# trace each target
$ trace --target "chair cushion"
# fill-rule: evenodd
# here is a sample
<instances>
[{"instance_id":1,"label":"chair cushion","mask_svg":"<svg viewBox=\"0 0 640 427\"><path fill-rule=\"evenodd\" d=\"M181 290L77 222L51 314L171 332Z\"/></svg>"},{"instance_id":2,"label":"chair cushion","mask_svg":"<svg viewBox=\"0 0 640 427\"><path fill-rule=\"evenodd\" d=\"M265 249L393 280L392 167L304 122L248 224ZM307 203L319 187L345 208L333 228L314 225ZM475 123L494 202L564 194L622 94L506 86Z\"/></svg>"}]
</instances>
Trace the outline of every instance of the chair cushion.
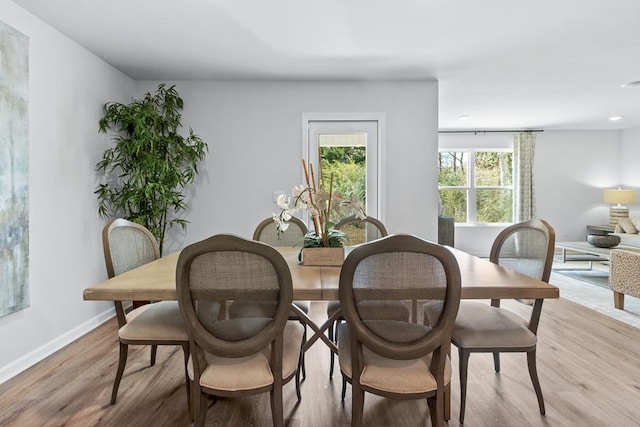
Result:
<instances>
[{"instance_id":1,"label":"chair cushion","mask_svg":"<svg viewBox=\"0 0 640 427\"><path fill-rule=\"evenodd\" d=\"M135 309L127 315L127 324L119 329L119 338L128 341L134 341L138 340L143 341L188 341L188 337L180 310L177 301L162 301L144 305Z\"/></svg>"},{"instance_id":2,"label":"chair cushion","mask_svg":"<svg viewBox=\"0 0 640 427\"><path fill-rule=\"evenodd\" d=\"M456 346L469 349L496 348L502 349L532 347L536 346L536 335L528 329L528 322L516 314L506 309L493 307L487 303L461 301L452 334L452 340Z\"/></svg>"},{"instance_id":3,"label":"chair cushion","mask_svg":"<svg viewBox=\"0 0 640 427\"><path fill-rule=\"evenodd\" d=\"M418 359L406 360L397 360L385 358L363 347L363 352L365 363L360 381L362 385L386 392L401 394L408 394L423 393L435 390L437 386L436 380L429 369L431 356ZM342 323L339 327L339 360L342 373L352 379L351 351L348 326ZM450 361L448 357L445 366L445 385L450 383L451 371Z\"/></svg>"},{"instance_id":4,"label":"chair cushion","mask_svg":"<svg viewBox=\"0 0 640 427\"><path fill-rule=\"evenodd\" d=\"M222 390L228 392L244 391L266 387L273 383L273 376L269 365L270 347L266 347L263 351L250 356L235 358L228 358L216 356L209 353L204 353L208 365L204 370L200 378L201 386L216 390ZM302 338L304 330L301 324L295 321L290 321L285 325L283 347L283 363L282 374L284 379L293 375L297 367L301 348ZM188 377L193 380L193 367L191 357L188 362Z\"/></svg>"}]
</instances>

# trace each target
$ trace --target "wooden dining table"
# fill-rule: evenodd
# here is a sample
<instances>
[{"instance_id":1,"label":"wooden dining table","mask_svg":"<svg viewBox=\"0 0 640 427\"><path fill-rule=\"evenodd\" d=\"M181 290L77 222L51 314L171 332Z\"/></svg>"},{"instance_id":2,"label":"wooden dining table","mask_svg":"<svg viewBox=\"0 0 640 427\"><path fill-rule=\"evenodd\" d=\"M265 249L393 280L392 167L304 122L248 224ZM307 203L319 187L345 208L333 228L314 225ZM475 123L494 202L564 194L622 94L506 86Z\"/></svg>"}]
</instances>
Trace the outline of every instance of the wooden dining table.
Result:
<instances>
[{"instance_id":1,"label":"wooden dining table","mask_svg":"<svg viewBox=\"0 0 640 427\"><path fill-rule=\"evenodd\" d=\"M463 299L509 299L513 298L534 299L559 298L559 289L552 285L507 269L483 259L453 248L449 248L458 262L461 274ZM177 300L176 291L175 274L179 252L176 252L85 289L83 295L84 300L139 301ZM340 267L330 266L309 266L300 264L298 260L299 248L280 247L276 249L283 255L289 265L292 277L294 300L325 301L338 301ZM293 309L314 332L307 341L304 347L305 351L319 338L336 353L337 347L324 333L334 320L342 316L339 311L321 325L317 325L293 304Z\"/></svg>"},{"instance_id":2,"label":"wooden dining table","mask_svg":"<svg viewBox=\"0 0 640 427\"><path fill-rule=\"evenodd\" d=\"M507 299L518 298L540 300L551 298L559 298L559 289L551 284L517 273L483 259L453 248L449 248L457 260L461 273L462 291L460 296L464 299ZM135 301L177 300L175 276L179 252L176 252L92 286L85 288L83 294L84 300ZM279 247L277 249L287 261L292 275L293 293L293 300L326 301L335 301L339 299L339 280L341 267L329 266L302 266L298 260L299 248ZM293 303L292 309L303 322L313 330L302 350L307 351L318 339L323 341L331 350L337 353L337 347L324 333L332 323L342 315L339 310L319 326ZM445 411L448 417L450 410L448 390Z\"/></svg>"}]
</instances>

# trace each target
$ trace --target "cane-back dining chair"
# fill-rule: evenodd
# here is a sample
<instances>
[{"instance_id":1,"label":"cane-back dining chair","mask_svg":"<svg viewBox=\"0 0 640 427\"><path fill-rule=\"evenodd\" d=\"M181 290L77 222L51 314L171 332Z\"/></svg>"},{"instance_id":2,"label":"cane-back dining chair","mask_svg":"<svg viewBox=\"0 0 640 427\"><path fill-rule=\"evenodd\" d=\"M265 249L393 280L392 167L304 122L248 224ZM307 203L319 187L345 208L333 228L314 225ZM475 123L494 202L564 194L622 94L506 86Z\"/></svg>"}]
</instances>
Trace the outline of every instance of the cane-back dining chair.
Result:
<instances>
[{"instance_id":1,"label":"cane-back dining chair","mask_svg":"<svg viewBox=\"0 0 640 427\"><path fill-rule=\"evenodd\" d=\"M129 345L151 345L151 365L155 365L157 345L181 345L184 353L185 375L186 379L186 364L189 354L188 336L177 301L163 301L140 306L125 314L123 301L114 301L119 329L119 359L117 371L112 390L111 404L115 404L117 398L118 390L126 364ZM108 277L110 278L157 259L160 255L156 239L149 230L140 225L124 219L120 218L110 221L103 229L102 235L104 255ZM187 380L187 398L189 402L189 388Z\"/></svg>"},{"instance_id":2,"label":"cane-back dining chair","mask_svg":"<svg viewBox=\"0 0 640 427\"><path fill-rule=\"evenodd\" d=\"M372 241L388 235L387 229L382 222L377 219L372 217L368 217L361 219L355 215L351 215L339 221L334 228L343 232L348 236L347 245L356 245ZM407 308L404 304L396 304L387 308L384 312L393 319L403 320L409 318L409 312ZM328 327L328 336L330 340L337 343L336 325L344 320L344 316L340 316ZM340 301L330 301L327 305L327 317L330 318L336 314L340 309ZM329 376L332 377L334 369L334 355L331 351L330 367ZM343 380L343 396L345 389L345 385ZM370 302L369 306L374 304Z\"/></svg>"},{"instance_id":3,"label":"cane-back dining chair","mask_svg":"<svg viewBox=\"0 0 640 427\"><path fill-rule=\"evenodd\" d=\"M352 384L352 426L362 426L365 392L398 399L427 399L432 426L442 426L444 422L444 403L445 389L450 385L451 369L448 354L451 332L460 301L461 291L461 277L457 261L451 252L442 246L408 235L392 235L360 246L348 255L342 267L339 282L339 295L346 322L339 326L339 358L341 373ZM439 307L430 325L424 325L422 316L399 320L390 319L384 310L399 303L412 307L429 304ZM370 302L376 303L377 310L371 309ZM372 419L364 424L373 424Z\"/></svg>"},{"instance_id":4,"label":"cane-back dining chair","mask_svg":"<svg viewBox=\"0 0 640 427\"><path fill-rule=\"evenodd\" d=\"M276 249L263 243L229 235L217 235L186 247L179 256L176 273L176 281L178 301L187 325L191 350L189 365L196 425L202 426L206 418L208 395L230 397L242 396L270 392L272 416L274 426L283 426L283 385L294 377L298 367L303 331L299 321L289 321L293 293L291 274L286 261ZM266 302L273 304L275 308L269 315L259 308L255 317L228 318L226 307L235 302L262 304Z\"/></svg>"},{"instance_id":5,"label":"cane-back dining chair","mask_svg":"<svg viewBox=\"0 0 640 427\"><path fill-rule=\"evenodd\" d=\"M492 300L491 305L478 302L462 301L452 334L452 343L458 348L459 356L460 394L460 423L464 422L466 395L468 359L472 352L488 352L493 353L495 371L500 372L499 352L527 352L528 371L537 397L540 413L545 414L544 401L537 373L536 359L537 332L542 306L543 299L517 301L532 306L530 319L525 319L508 309L500 307L500 300ZM553 259L555 240L555 231L546 221L536 219L508 226L496 238L490 251L490 261L504 267L545 282L549 280Z\"/></svg>"},{"instance_id":6,"label":"cane-back dining chair","mask_svg":"<svg viewBox=\"0 0 640 427\"><path fill-rule=\"evenodd\" d=\"M275 247L302 247L304 242L304 237L308 230L306 225L303 221L296 217L292 217L287 221L288 225L287 229L283 231L278 231L278 224L270 217L260 222L254 231L253 240L261 241Z\"/></svg>"}]
</instances>

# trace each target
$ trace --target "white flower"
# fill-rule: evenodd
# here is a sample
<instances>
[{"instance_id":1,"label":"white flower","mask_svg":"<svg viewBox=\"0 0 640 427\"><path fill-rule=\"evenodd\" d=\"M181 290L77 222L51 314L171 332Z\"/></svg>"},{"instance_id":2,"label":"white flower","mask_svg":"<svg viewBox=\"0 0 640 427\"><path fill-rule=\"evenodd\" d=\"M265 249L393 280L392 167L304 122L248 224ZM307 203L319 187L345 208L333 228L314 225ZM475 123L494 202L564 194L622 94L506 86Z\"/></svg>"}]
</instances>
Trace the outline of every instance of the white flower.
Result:
<instances>
[{"instance_id":1,"label":"white flower","mask_svg":"<svg viewBox=\"0 0 640 427\"><path fill-rule=\"evenodd\" d=\"M273 221L276 223L276 227L278 231L278 233L284 232L289 227L289 223L285 221L291 218L289 214L289 218L285 219L285 215L284 213L278 214L273 213Z\"/></svg>"},{"instance_id":2,"label":"white flower","mask_svg":"<svg viewBox=\"0 0 640 427\"><path fill-rule=\"evenodd\" d=\"M277 199L277 203L280 208L283 209L288 209L290 200L285 194L280 194Z\"/></svg>"}]
</instances>

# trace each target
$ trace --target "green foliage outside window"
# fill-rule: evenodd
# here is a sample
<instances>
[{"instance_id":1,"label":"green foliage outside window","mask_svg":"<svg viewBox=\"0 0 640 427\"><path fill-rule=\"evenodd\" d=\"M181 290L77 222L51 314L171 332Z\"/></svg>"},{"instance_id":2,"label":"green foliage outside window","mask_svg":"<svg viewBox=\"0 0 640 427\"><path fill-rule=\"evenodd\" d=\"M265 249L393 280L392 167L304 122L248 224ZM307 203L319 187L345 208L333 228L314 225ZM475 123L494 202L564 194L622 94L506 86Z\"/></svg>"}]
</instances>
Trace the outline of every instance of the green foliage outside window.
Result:
<instances>
[{"instance_id":1,"label":"green foliage outside window","mask_svg":"<svg viewBox=\"0 0 640 427\"><path fill-rule=\"evenodd\" d=\"M513 221L513 156L511 152L480 151L476 152L439 152L439 191L441 202L444 208L444 215L454 217L457 223L475 222L480 223L509 223ZM475 198L475 218L467 218L469 210L467 204L472 201L470 191ZM468 169L471 162L473 162L473 170Z\"/></svg>"},{"instance_id":2,"label":"green foliage outside window","mask_svg":"<svg viewBox=\"0 0 640 427\"><path fill-rule=\"evenodd\" d=\"M329 182L333 172L333 191L341 193L345 199L349 199L355 195L366 207L366 147L362 146L322 146L321 150L322 162L321 160L322 178L324 181L324 187L328 192ZM336 221L342 218L331 219Z\"/></svg>"}]
</instances>

